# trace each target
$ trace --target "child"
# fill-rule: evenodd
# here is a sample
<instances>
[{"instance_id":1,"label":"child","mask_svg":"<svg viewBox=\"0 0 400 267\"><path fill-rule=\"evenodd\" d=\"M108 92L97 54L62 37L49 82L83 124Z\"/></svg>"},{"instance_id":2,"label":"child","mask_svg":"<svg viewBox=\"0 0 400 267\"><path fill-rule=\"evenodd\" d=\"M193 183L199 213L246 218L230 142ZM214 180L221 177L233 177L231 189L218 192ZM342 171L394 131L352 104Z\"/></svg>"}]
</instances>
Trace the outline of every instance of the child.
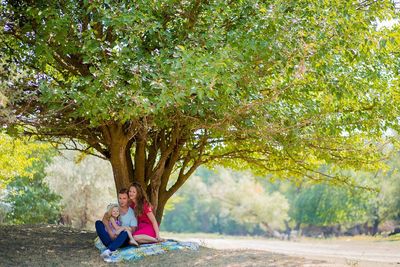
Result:
<instances>
[{"instance_id":1,"label":"child","mask_svg":"<svg viewBox=\"0 0 400 267\"><path fill-rule=\"evenodd\" d=\"M138 246L138 244L134 239L131 232L129 227L125 227L121 226L121 223L119 219L120 214L119 211L119 206L116 204L109 204L107 208L107 213L106 218L109 222L109 226L112 232L113 233L109 233L110 237L112 238L115 236L120 234L121 232L126 231L128 235L129 239L129 244L136 246Z\"/></svg>"}]
</instances>

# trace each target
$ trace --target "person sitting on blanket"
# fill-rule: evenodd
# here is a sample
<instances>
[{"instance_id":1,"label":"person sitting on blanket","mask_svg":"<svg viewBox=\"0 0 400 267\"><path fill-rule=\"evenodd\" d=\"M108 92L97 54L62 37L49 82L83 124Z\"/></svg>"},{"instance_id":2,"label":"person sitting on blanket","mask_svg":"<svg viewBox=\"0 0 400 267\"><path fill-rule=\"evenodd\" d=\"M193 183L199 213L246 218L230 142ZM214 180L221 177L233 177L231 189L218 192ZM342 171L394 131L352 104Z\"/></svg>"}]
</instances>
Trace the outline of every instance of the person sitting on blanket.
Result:
<instances>
[{"instance_id":1,"label":"person sitting on blanket","mask_svg":"<svg viewBox=\"0 0 400 267\"><path fill-rule=\"evenodd\" d=\"M160 237L159 230L159 226L153 213L151 205L147 199L146 193L140 184L135 182L130 186L129 191L129 197L131 201L130 208L134 209L138 222L138 226L136 230L133 234L134 239L140 244L161 242L166 241Z\"/></svg>"},{"instance_id":2,"label":"person sitting on blanket","mask_svg":"<svg viewBox=\"0 0 400 267\"><path fill-rule=\"evenodd\" d=\"M113 234L111 228L110 230L109 222L107 218L107 214L104 214L103 221L98 220L95 224L96 231L101 241L107 248L101 255L103 258L108 257L112 254L111 253L120 247L129 245L129 237L126 231L123 231L118 234ZM132 233L136 230L137 224L137 220L134 214L133 209L129 207L128 200L128 189L122 189L119 191L118 198L121 226L129 227Z\"/></svg>"},{"instance_id":3,"label":"person sitting on blanket","mask_svg":"<svg viewBox=\"0 0 400 267\"><path fill-rule=\"evenodd\" d=\"M109 204L107 208L106 219L108 219L109 223L109 227L111 230L111 232L109 232L110 238L113 238L123 231L126 231L128 235L130 241L129 242L130 245L138 246L138 243L134 240L132 235L131 228L127 226L122 226L120 219L119 205L117 204Z\"/></svg>"}]
</instances>

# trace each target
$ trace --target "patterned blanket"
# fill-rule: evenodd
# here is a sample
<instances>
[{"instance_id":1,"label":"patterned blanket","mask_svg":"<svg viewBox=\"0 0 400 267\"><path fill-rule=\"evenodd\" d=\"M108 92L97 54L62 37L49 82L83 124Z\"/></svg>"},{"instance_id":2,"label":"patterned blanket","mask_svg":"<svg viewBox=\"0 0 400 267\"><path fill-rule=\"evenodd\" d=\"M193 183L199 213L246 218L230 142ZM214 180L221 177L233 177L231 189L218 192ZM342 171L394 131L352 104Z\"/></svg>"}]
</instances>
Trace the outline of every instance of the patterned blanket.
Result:
<instances>
[{"instance_id":1,"label":"patterned blanket","mask_svg":"<svg viewBox=\"0 0 400 267\"><path fill-rule=\"evenodd\" d=\"M108 262L112 262L129 261L141 259L146 256L152 255L156 255L165 253L169 251L180 250L190 250L197 251L199 248L199 244L194 242L182 242L174 240L168 240L162 243L152 244L144 244L137 247L130 246L121 248L115 251L110 257L105 260ZM106 248L97 236L95 240L95 245L102 253Z\"/></svg>"}]
</instances>

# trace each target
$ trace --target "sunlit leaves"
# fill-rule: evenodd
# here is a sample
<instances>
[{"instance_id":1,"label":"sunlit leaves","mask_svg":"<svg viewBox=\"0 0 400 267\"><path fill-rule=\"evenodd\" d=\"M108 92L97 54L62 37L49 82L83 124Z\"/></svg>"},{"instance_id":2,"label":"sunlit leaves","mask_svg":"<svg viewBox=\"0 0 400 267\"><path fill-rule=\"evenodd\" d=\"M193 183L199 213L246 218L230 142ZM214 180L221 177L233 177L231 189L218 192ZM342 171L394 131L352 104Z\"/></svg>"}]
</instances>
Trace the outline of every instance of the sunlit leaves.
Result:
<instances>
[{"instance_id":1,"label":"sunlit leaves","mask_svg":"<svg viewBox=\"0 0 400 267\"><path fill-rule=\"evenodd\" d=\"M2 4L3 31L0 36L6 45L0 53L14 71L5 75L8 92L3 93L11 110L21 116L12 118L15 123L41 125L40 131L62 133L83 137L77 130L90 132L97 127L112 122L122 124L146 119L148 130L155 132L183 125L191 135L186 139L198 141L198 132L207 132L207 144L204 162L213 162L239 167L251 167L257 172L282 170L281 176L308 174L323 164L337 163L344 167L372 167L371 162L378 163L379 156L371 142L378 142L387 129L398 127L398 36L396 29L380 29L377 22L397 17L389 0L367 4L356 1L146 1L130 2L69 1L31 4L23 2L14 5L6 2ZM27 85L37 101L33 103L25 95ZM24 79L14 80L15 72L23 73ZM10 93L21 90L21 94Z\"/></svg>"},{"instance_id":2,"label":"sunlit leaves","mask_svg":"<svg viewBox=\"0 0 400 267\"><path fill-rule=\"evenodd\" d=\"M0 188L3 187L18 176L23 176L27 178L33 178L34 173L30 169L34 164L42 159L43 155L51 154L51 150L49 144L46 144L30 141L26 139L15 139L5 134L0 134Z\"/></svg>"}]
</instances>

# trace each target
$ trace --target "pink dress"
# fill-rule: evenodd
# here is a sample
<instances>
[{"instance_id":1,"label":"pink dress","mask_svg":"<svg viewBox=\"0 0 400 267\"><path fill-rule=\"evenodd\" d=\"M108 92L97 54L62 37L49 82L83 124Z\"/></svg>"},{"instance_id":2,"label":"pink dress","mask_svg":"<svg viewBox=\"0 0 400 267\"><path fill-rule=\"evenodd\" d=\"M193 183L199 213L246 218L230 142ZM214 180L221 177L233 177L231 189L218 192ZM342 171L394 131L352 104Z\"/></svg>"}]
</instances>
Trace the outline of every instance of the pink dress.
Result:
<instances>
[{"instance_id":1,"label":"pink dress","mask_svg":"<svg viewBox=\"0 0 400 267\"><path fill-rule=\"evenodd\" d=\"M148 213L152 212L152 208L151 207L148 203L144 203L143 212L140 216L137 217L138 225L136 231L132 234L135 235L147 235L156 238L156 234L151 221L150 220L147 215ZM135 206L133 202L130 206L133 210Z\"/></svg>"}]
</instances>

